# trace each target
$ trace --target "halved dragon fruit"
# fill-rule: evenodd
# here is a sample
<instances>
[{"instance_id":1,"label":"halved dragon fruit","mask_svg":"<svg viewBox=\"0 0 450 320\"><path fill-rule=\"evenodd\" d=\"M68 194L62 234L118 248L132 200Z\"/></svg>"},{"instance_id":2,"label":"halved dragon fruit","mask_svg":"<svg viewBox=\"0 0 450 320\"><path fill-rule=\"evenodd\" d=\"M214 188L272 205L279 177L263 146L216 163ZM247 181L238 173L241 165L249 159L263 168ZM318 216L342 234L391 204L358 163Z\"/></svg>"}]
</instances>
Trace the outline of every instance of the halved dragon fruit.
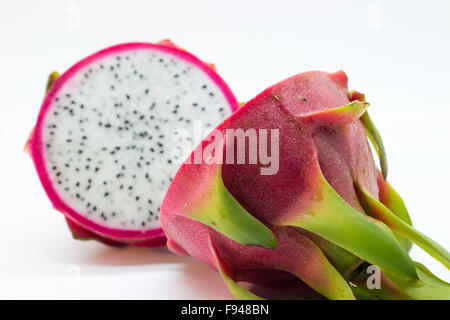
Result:
<instances>
[{"instance_id":1,"label":"halved dragon fruit","mask_svg":"<svg viewBox=\"0 0 450 320\"><path fill-rule=\"evenodd\" d=\"M81 239L96 239L111 245L131 245L151 247L165 245L165 236L160 227L159 214L162 199L178 168L177 159L181 154L174 149L182 142L189 143L192 137L178 133L191 129L195 121L199 121L206 129L215 127L238 107L238 103L229 88L216 72L214 66L203 62L186 51L166 40L156 44L144 43L130 43L117 45L98 52L80 61L59 77L55 72L49 77L48 92L42 105L35 128L27 144L27 149L31 155L43 186L54 207L65 215L74 237Z\"/></svg>"},{"instance_id":2,"label":"halved dragon fruit","mask_svg":"<svg viewBox=\"0 0 450 320\"><path fill-rule=\"evenodd\" d=\"M280 271L283 282L293 275L305 285L326 298L339 299L403 297L413 299L450 297L450 286L436 278L421 265L413 262L408 254L412 241L450 268L450 255L444 248L412 227L410 218L402 200L386 181L387 165L382 141L366 110L368 106L361 93L347 91L347 77L344 72L328 73L315 71L299 74L270 87L248 102L215 129L199 145L179 170L166 195L161 208L161 224L168 237L168 247L176 253L191 255L220 272L230 290L236 298L253 299L259 298L237 283L241 281L274 285L280 281ZM378 291L364 290L364 269L369 264L378 266L389 283L380 296ZM371 139L380 158L382 173L376 169L366 136Z\"/></svg>"}]
</instances>

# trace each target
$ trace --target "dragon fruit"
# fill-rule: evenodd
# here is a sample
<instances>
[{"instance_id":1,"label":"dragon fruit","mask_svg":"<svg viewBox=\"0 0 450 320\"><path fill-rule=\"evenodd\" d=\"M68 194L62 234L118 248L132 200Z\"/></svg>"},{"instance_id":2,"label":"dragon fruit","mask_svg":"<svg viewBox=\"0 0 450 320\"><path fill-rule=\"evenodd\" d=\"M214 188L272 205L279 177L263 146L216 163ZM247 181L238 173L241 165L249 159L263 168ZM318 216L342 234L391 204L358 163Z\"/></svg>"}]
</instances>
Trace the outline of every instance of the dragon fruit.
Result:
<instances>
[{"instance_id":1,"label":"dragon fruit","mask_svg":"<svg viewBox=\"0 0 450 320\"><path fill-rule=\"evenodd\" d=\"M168 238L168 247L175 253L192 256L216 269L222 276L233 295L241 299L258 299L256 294L238 282L276 286L296 279L304 286L329 299L382 298L406 298L419 299L429 297L450 298L450 285L435 279L428 270L413 262L408 254L412 241L450 268L450 254L435 242L413 228L406 208L400 197L386 181L387 161L381 138L367 113L368 104L364 100L364 95L355 91L348 92L346 74L341 71L329 74L324 72L313 71L291 77L265 90L234 113L207 136L180 168L167 192L161 207L161 224ZM389 284L378 296L363 288L366 273L362 272L368 265L377 265ZM372 141L380 160L381 173L377 168L373 160L367 137ZM260 134L256 141L251 132ZM254 154L260 151L257 161Z\"/></svg>"},{"instance_id":2,"label":"dragon fruit","mask_svg":"<svg viewBox=\"0 0 450 320\"><path fill-rule=\"evenodd\" d=\"M30 153L42 184L54 207L65 215L69 228L76 239L95 239L111 245L162 246L166 241L159 219L160 205L165 193L179 166L177 159L183 152L173 152L180 143L187 144L192 137L183 134L182 129L189 131L196 120L212 129L238 107L238 103L228 87L215 71L214 66L204 62L167 40L155 44L145 43L130 43L117 45L98 52L80 61L60 76L55 72L50 75L46 95L35 126L26 148ZM181 163L187 154L180 159Z\"/></svg>"}]
</instances>

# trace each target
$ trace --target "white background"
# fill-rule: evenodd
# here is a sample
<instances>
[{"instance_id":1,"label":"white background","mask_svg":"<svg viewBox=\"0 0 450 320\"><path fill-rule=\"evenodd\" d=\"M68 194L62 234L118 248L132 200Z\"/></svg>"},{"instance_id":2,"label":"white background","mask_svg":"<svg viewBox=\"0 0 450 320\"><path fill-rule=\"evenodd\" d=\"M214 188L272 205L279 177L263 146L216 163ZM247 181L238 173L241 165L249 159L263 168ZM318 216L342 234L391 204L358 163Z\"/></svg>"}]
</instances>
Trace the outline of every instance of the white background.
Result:
<instances>
[{"instance_id":1,"label":"white background","mask_svg":"<svg viewBox=\"0 0 450 320\"><path fill-rule=\"evenodd\" d=\"M29 157L22 152L23 145L36 120L48 73L53 70L63 71L85 56L105 47L122 42L139 41L154 42L164 38L170 38L203 59L214 62L240 101L246 101L270 85L296 73L316 69L328 71L345 70L349 77L349 87L365 92L373 119L381 132L387 149L390 168L389 179L404 198L416 227L450 250L450 211L449 207L450 159L449 145L450 89L450 1L243 1L168 1L83 1L79 0L31 1L2 1L0 14L0 298L79 298L206 299L231 298L218 274L190 258L176 256L164 250L113 249L94 242L80 242L72 239L61 214L53 210L39 182ZM414 247L412 257L422 262L443 279L450 281L449 272L420 250Z\"/></svg>"}]
</instances>

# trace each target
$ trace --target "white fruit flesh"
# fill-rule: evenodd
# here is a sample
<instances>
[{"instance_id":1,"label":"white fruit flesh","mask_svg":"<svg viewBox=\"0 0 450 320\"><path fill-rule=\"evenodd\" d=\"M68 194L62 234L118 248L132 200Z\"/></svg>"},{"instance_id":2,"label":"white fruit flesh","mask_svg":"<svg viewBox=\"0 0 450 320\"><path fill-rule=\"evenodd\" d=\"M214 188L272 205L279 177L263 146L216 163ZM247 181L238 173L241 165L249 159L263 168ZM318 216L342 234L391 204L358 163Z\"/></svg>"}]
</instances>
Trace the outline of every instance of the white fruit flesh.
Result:
<instances>
[{"instance_id":1,"label":"white fruit flesh","mask_svg":"<svg viewBox=\"0 0 450 320\"><path fill-rule=\"evenodd\" d=\"M167 189L185 154L181 155L175 147L180 146L181 136L186 145L184 151L194 148L191 137L181 133L192 132L195 120L200 122L205 130L211 130L231 113L226 97L204 70L174 55L153 49L134 49L102 57L81 68L58 89L45 116L42 128L43 153L48 174L55 190L64 203L79 214L98 224L109 228L129 230L146 230L159 227L159 207Z\"/></svg>"}]
</instances>

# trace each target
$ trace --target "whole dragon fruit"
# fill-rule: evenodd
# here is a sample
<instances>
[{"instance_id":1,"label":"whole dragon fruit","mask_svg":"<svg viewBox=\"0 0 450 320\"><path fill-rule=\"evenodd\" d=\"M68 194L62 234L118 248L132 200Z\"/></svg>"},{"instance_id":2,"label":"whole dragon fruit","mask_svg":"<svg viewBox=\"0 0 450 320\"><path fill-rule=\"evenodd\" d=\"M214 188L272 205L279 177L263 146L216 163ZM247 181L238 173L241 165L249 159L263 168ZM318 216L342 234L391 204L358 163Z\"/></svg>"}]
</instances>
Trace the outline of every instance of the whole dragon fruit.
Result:
<instances>
[{"instance_id":1,"label":"whole dragon fruit","mask_svg":"<svg viewBox=\"0 0 450 320\"><path fill-rule=\"evenodd\" d=\"M201 121L212 129L238 107L238 103L228 87L215 71L214 66L205 63L169 41L165 40L157 44L143 43L130 43L117 45L98 52L80 61L63 74L51 73L47 87L48 91L40 111L36 125L26 147L30 153L43 186L54 207L64 214L74 237L80 239L96 239L111 245L127 244L150 247L165 245L166 239L159 222L159 212L162 199L179 165L175 160L181 154L172 152L177 145L190 137L182 134L181 129L189 130L195 121Z\"/></svg>"},{"instance_id":2,"label":"whole dragon fruit","mask_svg":"<svg viewBox=\"0 0 450 320\"><path fill-rule=\"evenodd\" d=\"M348 92L345 72L327 73L314 71L293 76L267 89L247 103L216 128L194 151L177 173L166 195L161 208L161 224L168 238L168 247L176 253L193 256L220 272L235 298L254 299L259 297L237 283L241 281L257 284L275 285L298 280L301 284L330 299L378 298L450 298L450 286L436 278L423 266L412 261L408 254L412 241L450 268L450 255L446 250L413 228L403 201L386 181L387 165L382 141L366 110L368 106L359 92ZM384 288L374 291L364 288L365 274L361 272L367 265L376 265L382 270ZM382 173L376 169L366 136L372 141L380 159Z\"/></svg>"}]
</instances>

